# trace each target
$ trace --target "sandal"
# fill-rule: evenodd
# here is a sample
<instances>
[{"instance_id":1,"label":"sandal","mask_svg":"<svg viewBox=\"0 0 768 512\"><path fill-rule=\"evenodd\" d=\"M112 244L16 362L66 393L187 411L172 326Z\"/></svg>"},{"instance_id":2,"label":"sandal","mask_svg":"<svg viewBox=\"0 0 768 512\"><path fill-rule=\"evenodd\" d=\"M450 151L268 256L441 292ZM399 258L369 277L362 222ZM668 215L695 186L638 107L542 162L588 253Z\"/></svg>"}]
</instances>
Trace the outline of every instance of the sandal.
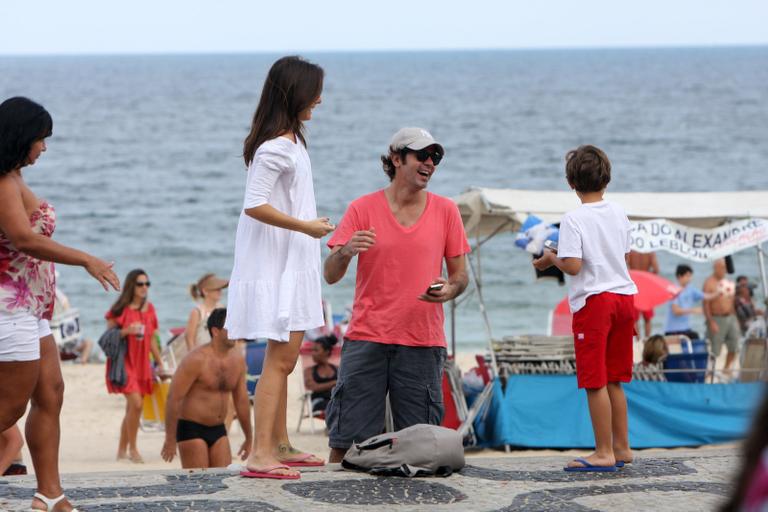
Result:
<instances>
[{"instance_id":1,"label":"sandal","mask_svg":"<svg viewBox=\"0 0 768 512\"><path fill-rule=\"evenodd\" d=\"M66 496L63 494L56 498L51 499L38 492L34 493L34 498L35 498L41 501L45 504L46 508L44 509L34 508L30 508L31 512L49 511L53 511L57 504L62 501L66 499ZM73 507L72 512L79 512L78 509L74 508Z\"/></svg>"}]
</instances>

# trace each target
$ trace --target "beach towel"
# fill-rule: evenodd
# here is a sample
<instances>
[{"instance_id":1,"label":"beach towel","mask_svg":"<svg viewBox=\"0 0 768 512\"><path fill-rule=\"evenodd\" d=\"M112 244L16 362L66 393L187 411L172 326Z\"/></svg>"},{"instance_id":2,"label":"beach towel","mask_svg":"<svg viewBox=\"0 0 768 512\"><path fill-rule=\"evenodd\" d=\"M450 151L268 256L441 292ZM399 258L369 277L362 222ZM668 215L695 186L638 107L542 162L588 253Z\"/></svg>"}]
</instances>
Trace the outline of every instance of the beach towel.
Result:
<instances>
[{"instance_id":1,"label":"beach towel","mask_svg":"<svg viewBox=\"0 0 768 512\"><path fill-rule=\"evenodd\" d=\"M116 327L104 332L97 342L109 360L109 366L108 379L114 385L120 387L125 386L127 378L125 370L125 357L127 350L127 344L123 342L120 332L120 328Z\"/></svg>"}]
</instances>

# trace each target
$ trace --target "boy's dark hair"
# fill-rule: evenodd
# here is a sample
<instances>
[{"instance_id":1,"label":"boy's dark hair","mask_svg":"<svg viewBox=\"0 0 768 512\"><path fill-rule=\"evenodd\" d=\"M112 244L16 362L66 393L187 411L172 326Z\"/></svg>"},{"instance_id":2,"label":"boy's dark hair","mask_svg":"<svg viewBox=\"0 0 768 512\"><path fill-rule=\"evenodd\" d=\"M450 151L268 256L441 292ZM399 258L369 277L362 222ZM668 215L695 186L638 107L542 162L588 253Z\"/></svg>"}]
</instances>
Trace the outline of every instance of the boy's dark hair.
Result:
<instances>
[{"instance_id":1,"label":"boy's dark hair","mask_svg":"<svg viewBox=\"0 0 768 512\"><path fill-rule=\"evenodd\" d=\"M677 278L681 277L689 273L693 273L693 269L688 265L684 264L679 264L676 268L675 274Z\"/></svg>"},{"instance_id":2,"label":"boy's dark hair","mask_svg":"<svg viewBox=\"0 0 768 512\"><path fill-rule=\"evenodd\" d=\"M34 143L51 135L53 125L51 117L45 108L30 99L23 97L12 97L0 103L0 176L4 175L27 164L27 159L31 148Z\"/></svg>"},{"instance_id":3,"label":"boy's dark hair","mask_svg":"<svg viewBox=\"0 0 768 512\"><path fill-rule=\"evenodd\" d=\"M217 308L212 311L207 320L207 328L211 336L213 336L212 328L216 328L221 329L224 327L226 317L227 309L225 308Z\"/></svg>"},{"instance_id":4,"label":"boy's dark hair","mask_svg":"<svg viewBox=\"0 0 768 512\"><path fill-rule=\"evenodd\" d=\"M603 151L596 147L591 145L583 145L575 149L568 152L566 156L566 177L569 184L578 192L585 193L601 191L606 188L611 178L611 165L607 156Z\"/></svg>"}]
</instances>

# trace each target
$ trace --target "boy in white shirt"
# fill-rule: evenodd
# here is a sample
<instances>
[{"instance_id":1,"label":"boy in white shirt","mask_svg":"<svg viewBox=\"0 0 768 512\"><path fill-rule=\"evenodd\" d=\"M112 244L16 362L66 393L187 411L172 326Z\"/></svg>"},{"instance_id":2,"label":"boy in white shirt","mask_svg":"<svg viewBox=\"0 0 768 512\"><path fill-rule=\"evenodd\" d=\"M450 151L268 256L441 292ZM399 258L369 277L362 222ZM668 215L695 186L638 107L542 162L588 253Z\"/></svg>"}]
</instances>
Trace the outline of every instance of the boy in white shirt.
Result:
<instances>
[{"instance_id":1,"label":"boy in white shirt","mask_svg":"<svg viewBox=\"0 0 768 512\"><path fill-rule=\"evenodd\" d=\"M566 154L566 179L583 204L565 215L561 220L557 253L548 250L532 263L540 271L553 265L569 275L569 302L572 313L578 388L586 388L596 447L594 454L573 460L564 469L568 471L615 471L633 458L628 439L627 405L621 383L631 381L633 363L632 342L634 334L634 312L633 295L638 292L628 272L627 255L630 251L630 224L624 210L619 206L604 200L603 196L610 179L611 165L603 150L587 144Z\"/></svg>"}]
</instances>

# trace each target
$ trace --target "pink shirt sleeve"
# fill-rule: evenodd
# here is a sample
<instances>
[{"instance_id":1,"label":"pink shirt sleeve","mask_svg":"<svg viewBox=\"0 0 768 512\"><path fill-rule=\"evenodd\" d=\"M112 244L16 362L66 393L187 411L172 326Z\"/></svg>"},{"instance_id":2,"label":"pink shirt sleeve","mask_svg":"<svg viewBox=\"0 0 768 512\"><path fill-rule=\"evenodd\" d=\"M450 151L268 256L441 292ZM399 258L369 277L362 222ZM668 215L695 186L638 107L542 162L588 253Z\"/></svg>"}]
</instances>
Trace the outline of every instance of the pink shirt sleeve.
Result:
<instances>
[{"instance_id":1,"label":"pink shirt sleeve","mask_svg":"<svg viewBox=\"0 0 768 512\"><path fill-rule=\"evenodd\" d=\"M361 230L359 218L357 208L353 202L348 208L339 224L331 237L327 243L327 246L331 249L336 246L342 246L347 244L355 232Z\"/></svg>"},{"instance_id":2,"label":"pink shirt sleeve","mask_svg":"<svg viewBox=\"0 0 768 512\"><path fill-rule=\"evenodd\" d=\"M444 257L451 258L463 255L472 251L467 239L460 213L456 204L451 204L448 209L447 214L447 221L446 242L445 246Z\"/></svg>"}]
</instances>

